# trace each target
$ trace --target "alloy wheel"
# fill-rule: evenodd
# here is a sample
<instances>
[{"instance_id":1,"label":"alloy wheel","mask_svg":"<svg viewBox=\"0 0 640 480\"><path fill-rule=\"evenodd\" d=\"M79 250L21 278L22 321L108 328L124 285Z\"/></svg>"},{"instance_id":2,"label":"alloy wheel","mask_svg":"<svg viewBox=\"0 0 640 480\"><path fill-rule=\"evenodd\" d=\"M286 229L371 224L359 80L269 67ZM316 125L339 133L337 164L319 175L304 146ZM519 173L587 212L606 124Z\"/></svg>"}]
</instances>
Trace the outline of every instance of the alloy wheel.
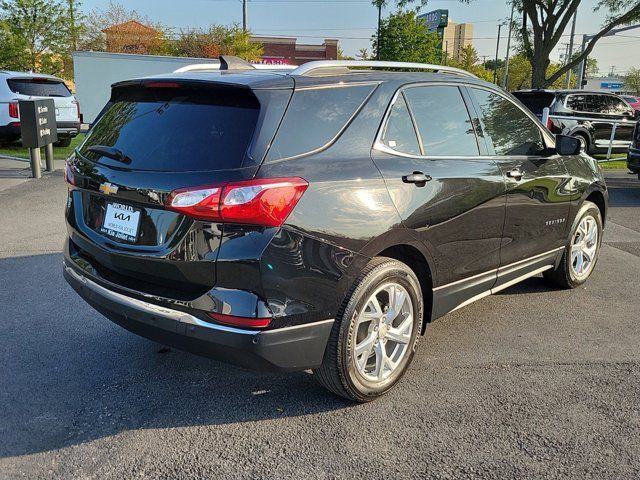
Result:
<instances>
[{"instance_id":1,"label":"alloy wheel","mask_svg":"<svg viewBox=\"0 0 640 480\"><path fill-rule=\"evenodd\" d=\"M398 368L409 351L414 325L414 316L413 304L407 290L401 284L390 282L382 285L368 298L362 311L358 314L354 331L356 340L353 347L353 357L357 372L369 382L380 382L389 378Z\"/></svg>"},{"instance_id":2,"label":"alloy wheel","mask_svg":"<svg viewBox=\"0 0 640 480\"><path fill-rule=\"evenodd\" d=\"M572 272L577 279L581 279L588 276L595 262L598 252L598 225L594 217L588 215L581 220L574 235L571 246L571 266Z\"/></svg>"}]
</instances>

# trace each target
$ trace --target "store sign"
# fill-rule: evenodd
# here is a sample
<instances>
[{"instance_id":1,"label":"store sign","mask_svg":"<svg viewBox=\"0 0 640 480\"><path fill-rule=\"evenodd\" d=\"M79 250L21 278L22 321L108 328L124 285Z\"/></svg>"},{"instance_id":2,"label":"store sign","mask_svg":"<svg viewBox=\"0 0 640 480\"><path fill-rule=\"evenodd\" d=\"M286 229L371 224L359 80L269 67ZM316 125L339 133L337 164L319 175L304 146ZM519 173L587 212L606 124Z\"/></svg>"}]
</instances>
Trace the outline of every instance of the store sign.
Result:
<instances>
[{"instance_id":1,"label":"store sign","mask_svg":"<svg viewBox=\"0 0 640 480\"><path fill-rule=\"evenodd\" d=\"M423 21L429 30L430 31L436 31L445 28L448 24L449 12L445 9L439 9L418 16L417 18Z\"/></svg>"},{"instance_id":2,"label":"store sign","mask_svg":"<svg viewBox=\"0 0 640 480\"><path fill-rule=\"evenodd\" d=\"M603 89L612 90L620 90L624 88L624 83L622 82L601 82L599 86Z\"/></svg>"},{"instance_id":3,"label":"store sign","mask_svg":"<svg viewBox=\"0 0 640 480\"><path fill-rule=\"evenodd\" d=\"M290 65L290 61L288 58L278 57L270 57L266 56L268 57L262 57L258 63L260 64L269 65Z\"/></svg>"},{"instance_id":4,"label":"store sign","mask_svg":"<svg viewBox=\"0 0 640 480\"><path fill-rule=\"evenodd\" d=\"M28 100L23 100L19 101L19 105L21 128L22 146L29 148L39 148L57 141L56 109L55 104L53 99Z\"/></svg>"}]
</instances>

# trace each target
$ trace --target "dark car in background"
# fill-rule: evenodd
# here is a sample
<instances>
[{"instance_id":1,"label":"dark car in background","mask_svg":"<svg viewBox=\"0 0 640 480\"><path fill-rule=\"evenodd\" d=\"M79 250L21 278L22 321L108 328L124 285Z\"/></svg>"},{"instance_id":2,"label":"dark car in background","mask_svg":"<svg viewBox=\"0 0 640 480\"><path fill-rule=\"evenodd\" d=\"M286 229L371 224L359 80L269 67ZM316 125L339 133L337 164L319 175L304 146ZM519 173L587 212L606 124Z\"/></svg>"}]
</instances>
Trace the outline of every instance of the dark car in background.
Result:
<instances>
[{"instance_id":1,"label":"dark car in background","mask_svg":"<svg viewBox=\"0 0 640 480\"><path fill-rule=\"evenodd\" d=\"M633 173L637 174L640 180L640 123L638 123L635 128L633 133L632 142L630 146L628 151L627 162L627 166L629 170Z\"/></svg>"},{"instance_id":2,"label":"dark car in background","mask_svg":"<svg viewBox=\"0 0 640 480\"><path fill-rule=\"evenodd\" d=\"M595 269L601 242L609 195L600 169L575 138L551 135L535 117L504 91L461 70L434 65L349 61L310 62L290 72L259 71L238 59L223 59L221 70L176 73L115 83L108 105L83 142L67 160L65 175L69 188L66 210L68 236L64 249L64 278L86 301L111 320L136 333L169 345L242 366L265 370L312 370L320 383L334 393L356 401L371 401L391 389L406 372L427 322L541 272L549 282L569 289L583 284Z\"/></svg>"},{"instance_id":3,"label":"dark car in background","mask_svg":"<svg viewBox=\"0 0 640 480\"><path fill-rule=\"evenodd\" d=\"M613 132L612 152L626 152L631 143L633 131L638 119L638 113L625 101L618 95L600 92L593 92L581 90L522 90L512 93L517 98L539 118L543 118L543 108L548 107L550 111L546 126L552 133L566 135L577 138L581 143L584 151L591 154L607 152Z\"/></svg>"}]
</instances>

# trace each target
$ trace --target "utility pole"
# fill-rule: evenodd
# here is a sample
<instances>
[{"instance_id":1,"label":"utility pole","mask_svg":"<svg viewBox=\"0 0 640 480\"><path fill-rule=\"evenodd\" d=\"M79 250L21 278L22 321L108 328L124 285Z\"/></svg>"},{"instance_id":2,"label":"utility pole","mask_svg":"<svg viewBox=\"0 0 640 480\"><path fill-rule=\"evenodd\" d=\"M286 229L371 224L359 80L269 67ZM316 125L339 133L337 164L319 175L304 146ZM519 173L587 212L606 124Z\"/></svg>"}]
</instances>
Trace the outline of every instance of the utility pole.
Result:
<instances>
[{"instance_id":1,"label":"utility pole","mask_svg":"<svg viewBox=\"0 0 640 480\"><path fill-rule=\"evenodd\" d=\"M498 67L499 51L500 37L502 24L498 24L498 34L497 38L496 51L494 68L493 83L497 85L497 75Z\"/></svg>"},{"instance_id":2,"label":"utility pole","mask_svg":"<svg viewBox=\"0 0 640 480\"><path fill-rule=\"evenodd\" d=\"M569 44L568 48L568 52L566 61L567 63L571 61L573 54L574 42L574 38L576 26L577 16L577 8L574 13ZM571 76L572 72L570 68L566 73L564 85L565 89L568 89L570 86Z\"/></svg>"},{"instance_id":3,"label":"utility pole","mask_svg":"<svg viewBox=\"0 0 640 480\"><path fill-rule=\"evenodd\" d=\"M383 2L379 0L377 3L378 9L378 20L377 37L376 60L380 60L380 50L381 44L380 46L381 38L381 30L382 14L382 10Z\"/></svg>"},{"instance_id":4,"label":"utility pole","mask_svg":"<svg viewBox=\"0 0 640 480\"><path fill-rule=\"evenodd\" d=\"M514 12L515 6L515 2L512 2L512 6L509 25L509 31L507 45L507 51L505 59L505 68L503 80L503 89L507 90L508 82L509 69L510 53L510 47L512 32Z\"/></svg>"},{"instance_id":5,"label":"utility pole","mask_svg":"<svg viewBox=\"0 0 640 480\"><path fill-rule=\"evenodd\" d=\"M582 90L584 80L586 77L586 70L587 66L588 56L585 56L582 61L580 67L580 71L578 83L578 88ZM640 25L632 25L630 26L624 27L612 30L608 33L602 36L605 37L614 36L618 33L638 28L640 28ZM581 52L584 52L586 48L587 42L592 39L596 35L587 35L583 35L582 46Z\"/></svg>"},{"instance_id":6,"label":"utility pole","mask_svg":"<svg viewBox=\"0 0 640 480\"><path fill-rule=\"evenodd\" d=\"M243 10L243 30L245 33L248 29L248 0L242 0Z\"/></svg>"}]
</instances>

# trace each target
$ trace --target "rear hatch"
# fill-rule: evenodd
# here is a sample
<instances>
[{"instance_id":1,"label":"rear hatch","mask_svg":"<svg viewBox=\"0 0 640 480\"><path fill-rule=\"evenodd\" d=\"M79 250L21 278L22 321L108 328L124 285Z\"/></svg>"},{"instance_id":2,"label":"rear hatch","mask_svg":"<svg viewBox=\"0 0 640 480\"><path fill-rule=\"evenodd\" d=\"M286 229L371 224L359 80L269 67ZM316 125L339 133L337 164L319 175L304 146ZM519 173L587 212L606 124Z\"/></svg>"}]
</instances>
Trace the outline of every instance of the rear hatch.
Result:
<instances>
[{"instance_id":1,"label":"rear hatch","mask_svg":"<svg viewBox=\"0 0 640 480\"><path fill-rule=\"evenodd\" d=\"M92 265L98 274L115 283L143 292L188 299L203 294L216 284L215 265L223 224L166 208L167 201L186 188L213 186L250 179L258 169L261 158L257 144L268 144L276 130L267 133L260 101L267 102L276 93L273 89L257 92L245 85L179 80L153 80L122 83L114 88L111 99L81 145L68 161L66 175L71 187L67 218L70 228L71 248ZM283 112L291 92L285 93L277 102Z\"/></svg>"},{"instance_id":2,"label":"rear hatch","mask_svg":"<svg viewBox=\"0 0 640 480\"><path fill-rule=\"evenodd\" d=\"M11 77L6 80L10 90L14 93L16 100L20 100L46 98L53 98L56 109L56 120L59 122L79 122L79 109L77 101L68 88L62 80L49 77Z\"/></svg>"},{"instance_id":3,"label":"rear hatch","mask_svg":"<svg viewBox=\"0 0 640 480\"><path fill-rule=\"evenodd\" d=\"M550 108L556 96L553 93L544 91L517 91L512 94L529 109L533 113L539 118L541 119L543 114L543 110L546 106Z\"/></svg>"}]
</instances>

